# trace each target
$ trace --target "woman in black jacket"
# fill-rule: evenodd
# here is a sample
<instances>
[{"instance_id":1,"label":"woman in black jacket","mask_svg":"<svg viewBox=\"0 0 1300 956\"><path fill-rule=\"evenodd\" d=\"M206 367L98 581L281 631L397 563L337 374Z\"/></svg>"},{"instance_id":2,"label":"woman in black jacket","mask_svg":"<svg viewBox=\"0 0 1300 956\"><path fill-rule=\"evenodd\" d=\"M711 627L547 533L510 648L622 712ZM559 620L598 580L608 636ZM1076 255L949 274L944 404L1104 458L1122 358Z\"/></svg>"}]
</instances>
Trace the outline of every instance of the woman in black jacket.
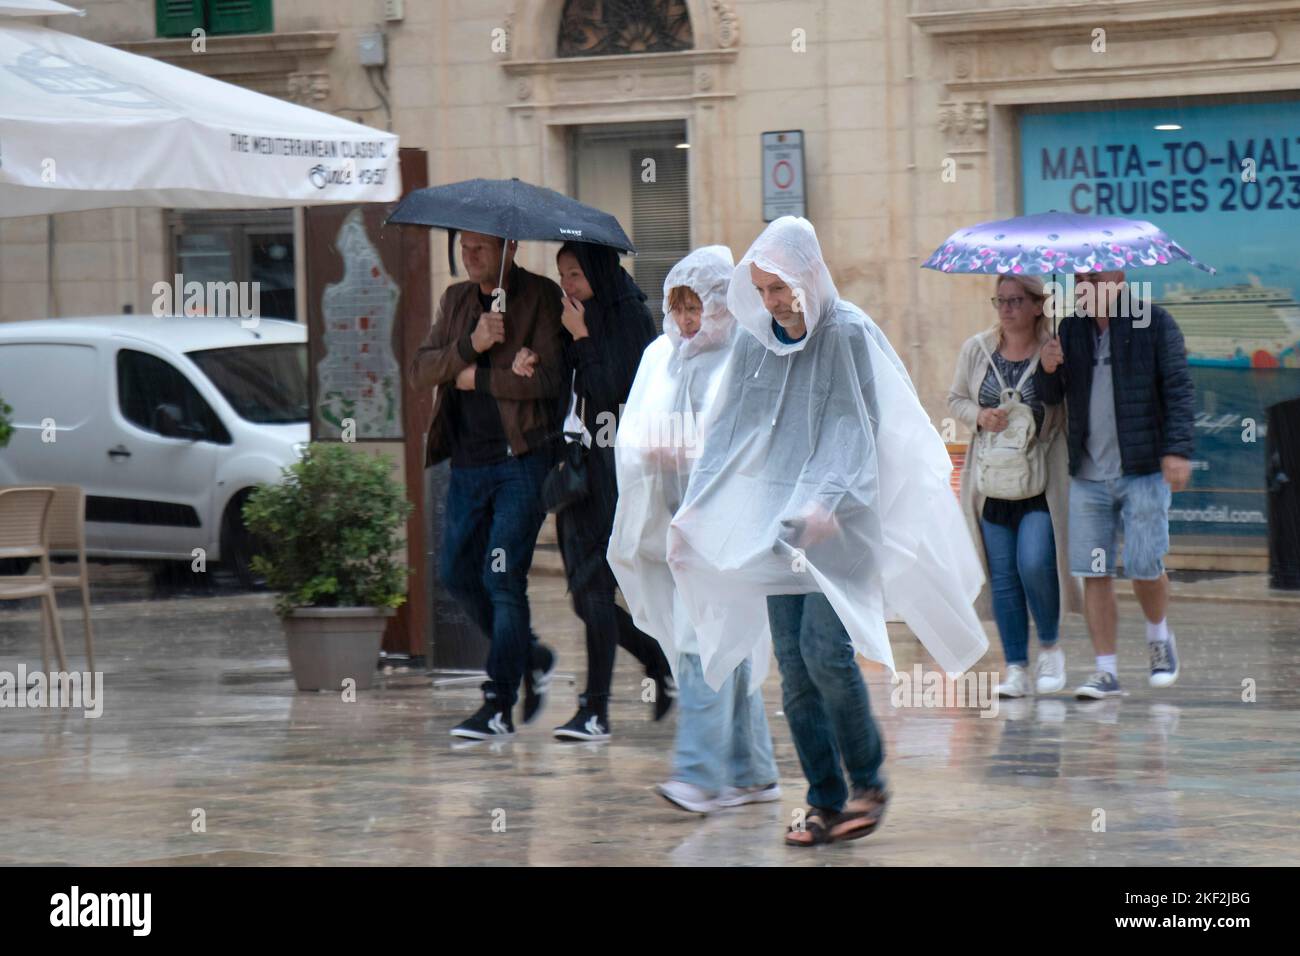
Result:
<instances>
[{"instance_id":1,"label":"woman in black jacket","mask_svg":"<svg viewBox=\"0 0 1300 956\"><path fill-rule=\"evenodd\" d=\"M617 501L613 443L618 413L627 400L644 348L660 334L645 304L646 297L618 261L617 253L606 247L570 241L561 247L557 260L564 297L565 356L582 421L592 440L588 456L588 496L557 513L557 534L575 611L585 625L588 660L587 687L574 718L554 731L557 738L572 740L609 740L608 707L616 646L621 646L640 661L655 684L654 705L655 720L663 718L676 692L667 661L658 643L635 627L630 615L613 600L616 582L606 558Z\"/></svg>"}]
</instances>

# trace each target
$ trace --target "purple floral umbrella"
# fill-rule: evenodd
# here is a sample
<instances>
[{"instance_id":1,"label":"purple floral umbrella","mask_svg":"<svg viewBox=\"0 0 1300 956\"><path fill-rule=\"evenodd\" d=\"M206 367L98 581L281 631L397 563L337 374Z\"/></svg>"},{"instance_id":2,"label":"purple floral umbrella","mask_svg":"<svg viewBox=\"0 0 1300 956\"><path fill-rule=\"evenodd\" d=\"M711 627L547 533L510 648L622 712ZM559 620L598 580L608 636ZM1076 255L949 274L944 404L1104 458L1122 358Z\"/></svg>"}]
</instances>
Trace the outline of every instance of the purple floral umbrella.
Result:
<instances>
[{"instance_id":1,"label":"purple floral umbrella","mask_svg":"<svg viewBox=\"0 0 1300 956\"><path fill-rule=\"evenodd\" d=\"M954 232L921 266L946 273L1052 275L1061 273L1114 271L1165 265L1182 260L1215 275L1216 269L1197 260L1155 225L1145 221L1053 211L974 225Z\"/></svg>"},{"instance_id":2,"label":"purple floral umbrella","mask_svg":"<svg viewBox=\"0 0 1300 956\"><path fill-rule=\"evenodd\" d=\"M953 233L921 266L948 273L1049 275L1060 272L1088 272L1122 270L1163 265L1182 260L1213 274L1217 270L1200 262L1152 223L1115 217L1100 217L1055 211L978 224Z\"/></svg>"}]
</instances>

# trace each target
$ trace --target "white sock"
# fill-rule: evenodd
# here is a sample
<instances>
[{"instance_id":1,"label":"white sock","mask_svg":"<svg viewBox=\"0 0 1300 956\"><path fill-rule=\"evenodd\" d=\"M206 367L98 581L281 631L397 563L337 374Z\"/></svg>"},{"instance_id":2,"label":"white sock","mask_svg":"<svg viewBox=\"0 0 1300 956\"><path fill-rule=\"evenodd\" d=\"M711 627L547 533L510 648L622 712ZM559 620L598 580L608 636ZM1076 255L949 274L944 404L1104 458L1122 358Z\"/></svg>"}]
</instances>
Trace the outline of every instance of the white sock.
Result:
<instances>
[{"instance_id":1,"label":"white sock","mask_svg":"<svg viewBox=\"0 0 1300 956\"><path fill-rule=\"evenodd\" d=\"M1147 641L1150 643L1163 643L1168 641L1169 635L1166 618L1154 624L1149 621L1146 624L1146 629Z\"/></svg>"},{"instance_id":2,"label":"white sock","mask_svg":"<svg viewBox=\"0 0 1300 956\"><path fill-rule=\"evenodd\" d=\"M1096 662L1098 671L1107 673L1114 677L1117 677L1117 655L1096 655Z\"/></svg>"}]
</instances>

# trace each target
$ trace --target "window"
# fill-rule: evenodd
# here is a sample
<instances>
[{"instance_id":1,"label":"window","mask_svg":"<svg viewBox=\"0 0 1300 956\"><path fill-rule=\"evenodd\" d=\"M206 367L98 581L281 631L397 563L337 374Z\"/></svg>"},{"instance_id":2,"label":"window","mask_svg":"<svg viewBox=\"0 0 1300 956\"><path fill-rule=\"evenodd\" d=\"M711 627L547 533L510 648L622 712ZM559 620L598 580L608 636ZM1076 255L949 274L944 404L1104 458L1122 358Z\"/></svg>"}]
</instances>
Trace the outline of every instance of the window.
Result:
<instances>
[{"instance_id":1,"label":"window","mask_svg":"<svg viewBox=\"0 0 1300 956\"><path fill-rule=\"evenodd\" d=\"M307 363L307 345L298 343L247 346L191 352L187 355L215 385L241 418L254 423L273 424L307 422L309 418Z\"/></svg>"},{"instance_id":2,"label":"window","mask_svg":"<svg viewBox=\"0 0 1300 956\"><path fill-rule=\"evenodd\" d=\"M685 0L567 0L562 12L557 48L558 57L570 57L681 51L693 48L693 34Z\"/></svg>"},{"instance_id":3,"label":"window","mask_svg":"<svg viewBox=\"0 0 1300 956\"><path fill-rule=\"evenodd\" d=\"M45 418L55 419L59 428L72 428L83 424L99 411L98 403L87 401L86 396L96 393L100 377L95 349L88 345L52 343L7 343L0 346L0 394L14 409L12 420L14 424L38 429ZM74 387L60 387L54 382L75 383Z\"/></svg>"},{"instance_id":4,"label":"window","mask_svg":"<svg viewBox=\"0 0 1300 956\"><path fill-rule=\"evenodd\" d=\"M690 237L687 150L658 146L631 150L628 165L631 177L633 241L638 251L635 261L635 278L646 294L656 320L661 313L663 284L672 266L690 251ZM643 182L644 161L648 158L656 162L656 178L653 184Z\"/></svg>"},{"instance_id":5,"label":"window","mask_svg":"<svg viewBox=\"0 0 1300 956\"><path fill-rule=\"evenodd\" d=\"M260 317L296 320L295 244L292 212L288 210L248 210L244 211L174 211L170 218L174 273L183 276L183 281L256 283L258 313Z\"/></svg>"},{"instance_id":6,"label":"window","mask_svg":"<svg viewBox=\"0 0 1300 956\"><path fill-rule=\"evenodd\" d=\"M190 37L194 29L201 29L211 35L259 33L269 33L273 30L272 0L155 0L157 33L159 37Z\"/></svg>"},{"instance_id":7,"label":"window","mask_svg":"<svg viewBox=\"0 0 1300 956\"><path fill-rule=\"evenodd\" d=\"M680 121L664 122L584 125L572 128L570 143L570 180L572 194L581 201L611 213L624 225L638 253L623 264L647 296L652 315L660 315L663 281L673 265L690 251L689 149L676 148L687 139L685 124Z\"/></svg>"},{"instance_id":8,"label":"window","mask_svg":"<svg viewBox=\"0 0 1300 956\"><path fill-rule=\"evenodd\" d=\"M170 404L179 408L181 424L200 427L203 432L194 437L226 445L231 442L230 436L214 412L186 377L168 362L150 354L122 348L117 355L117 376L119 409L126 419L143 430L159 434L153 419L159 405Z\"/></svg>"}]
</instances>

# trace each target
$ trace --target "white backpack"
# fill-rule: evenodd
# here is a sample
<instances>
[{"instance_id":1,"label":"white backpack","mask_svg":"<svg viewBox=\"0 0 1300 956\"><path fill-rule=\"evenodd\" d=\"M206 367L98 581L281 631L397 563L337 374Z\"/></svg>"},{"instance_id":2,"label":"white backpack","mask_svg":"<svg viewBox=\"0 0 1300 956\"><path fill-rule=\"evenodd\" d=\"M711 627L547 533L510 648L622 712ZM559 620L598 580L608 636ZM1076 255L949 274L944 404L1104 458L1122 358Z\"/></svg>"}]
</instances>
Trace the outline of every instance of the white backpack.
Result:
<instances>
[{"instance_id":1,"label":"white backpack","mask_svg":"<svg viewBox=\"0 0 1300 956\"><path fill-rule=\"evenodd\" d=\"M1038 440L1036 423L1032 408L1022 401L1021 389L1038 366L1038 355L1034 356L1015 388L1008 387L982 338L978 342L987 357L1000 387L1001 404L997 407L1007 413L1008 426L1000 432L978 430L973 444L976 489L984 496L1005 500L1021 500L1035 497L1044 492L1046 485L1045 443Z\"/></svg>"}]
</instances>

